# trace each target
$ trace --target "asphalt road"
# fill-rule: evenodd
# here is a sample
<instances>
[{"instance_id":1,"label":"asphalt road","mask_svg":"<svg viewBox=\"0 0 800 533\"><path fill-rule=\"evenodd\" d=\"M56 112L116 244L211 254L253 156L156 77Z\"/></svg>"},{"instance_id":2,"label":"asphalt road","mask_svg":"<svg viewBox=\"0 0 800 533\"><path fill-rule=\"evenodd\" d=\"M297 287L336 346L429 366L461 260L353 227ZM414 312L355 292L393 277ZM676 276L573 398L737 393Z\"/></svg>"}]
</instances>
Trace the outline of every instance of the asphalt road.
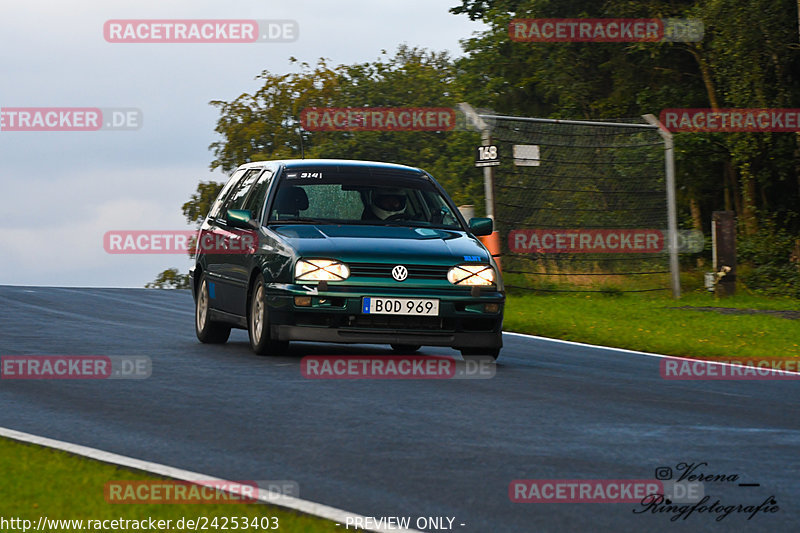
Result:
<instances>
[{"instance_id":1,"label":"asphalt road","mask_svg":"<svg viewBox=\"0 0 800 533\"><path fill-rule=\"evenodd\" d=\"M300 373L301 357L307 354L389 354L388 347L293 344L287 357L255 357L248 349L246 332L236 331L226 346L201 345L194 337L192 296L186 291L17 287L0 286L0 355L141 355L152 358L152 377L144 380L0 380L0 426L83 445L232 480L295 480L300 486L300 497L368 516L455 517L454 530L468 532L579 531L796 531L800 519L797 451L800 447L800 397L798 381L668 381L660 378L658 358L507 334L494 379L474 380L307 380ZM737 481L704 483L705 494L725 505L756 505L773 495L780 510L751 518L735 512L717 521L721 514L699 513L671 522L669 513L634 513L644 508L635 503L511 503L507 489L514 479L653 479L656 468L684 463L708 463L696 472L739 476ZM424 349L423 353L459 356L447 349ZM740 487L739 483L758 483L758 487Z\"/></svg>"}]
</instances>

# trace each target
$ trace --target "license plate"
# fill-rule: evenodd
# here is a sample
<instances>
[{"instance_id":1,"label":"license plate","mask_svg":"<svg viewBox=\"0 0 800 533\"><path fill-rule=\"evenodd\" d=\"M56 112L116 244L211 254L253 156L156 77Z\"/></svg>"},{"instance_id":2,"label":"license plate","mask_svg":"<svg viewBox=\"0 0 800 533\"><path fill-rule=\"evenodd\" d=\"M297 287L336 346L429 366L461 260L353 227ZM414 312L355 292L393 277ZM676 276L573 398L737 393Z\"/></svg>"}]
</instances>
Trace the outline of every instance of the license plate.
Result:
<instances>
[{"instance_id":1,"label":"license plate","mask_svg":"<svg viewBox=\"0 0 800 533\"><path fill-rule=\"evenodd\" d=\"M439 312L439 299L394 298L364 297L363 300L362 310L364 314L414 315L423 316L438 316Z\"/></svg>"}]
</instances>

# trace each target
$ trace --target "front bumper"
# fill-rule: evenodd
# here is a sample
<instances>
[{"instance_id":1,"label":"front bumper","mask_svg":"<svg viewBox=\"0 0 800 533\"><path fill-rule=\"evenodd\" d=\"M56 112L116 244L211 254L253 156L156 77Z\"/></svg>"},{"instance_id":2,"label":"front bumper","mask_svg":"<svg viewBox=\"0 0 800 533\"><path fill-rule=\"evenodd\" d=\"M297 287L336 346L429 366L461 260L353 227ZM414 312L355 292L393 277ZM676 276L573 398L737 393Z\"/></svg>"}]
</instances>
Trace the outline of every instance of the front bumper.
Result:
<instances>
[{"instance_id":1,"label":"front bumper","mask_svg":"<svg viewBox=\"0 0 800 533\"><path fill-rule=\"evenodd\" d=\"M494 287L481 290L477 295L463 289L424 289L335 286L317 294L302 285L276 285L269 286L267 296L272 336L277 340L347 343L403 344L464 348L499 349L502 345L502 324L505 295ZM392 315L371 315L362 313L362 299L362 297L434 298L439 300L439 315L435 317ZM295 296L311 296L312 305L308 307L295 305ZM497 304L497 312L486 312L485 304Z\"/></svg>"}]
</instances>

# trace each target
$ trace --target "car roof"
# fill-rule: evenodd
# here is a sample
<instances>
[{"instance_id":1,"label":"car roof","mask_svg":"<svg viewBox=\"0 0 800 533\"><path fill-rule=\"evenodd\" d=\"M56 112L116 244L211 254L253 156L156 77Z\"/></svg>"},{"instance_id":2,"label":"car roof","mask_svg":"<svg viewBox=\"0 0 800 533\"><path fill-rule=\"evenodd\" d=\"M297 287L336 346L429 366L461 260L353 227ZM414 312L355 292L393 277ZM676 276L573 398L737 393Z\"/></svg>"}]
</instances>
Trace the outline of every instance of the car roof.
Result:
<instances>
[{"instance_id":1,"label":"car roof","mask_svg":"<svg viewBox=\"0 0 800 533\"><path fill-rule=\"evenodd\" d=\"M392 170L419 173L423 172L419 168L398 164L372 161L354 160L332 159L288 159L286 160L280 160L260 161L243 164L238 168L249 168L261 166L266 163L277 164L284 165L286 169L297 168L320 167L354 168L352 167L368 168L380 170Z\"/></svg>"}]
</instances>

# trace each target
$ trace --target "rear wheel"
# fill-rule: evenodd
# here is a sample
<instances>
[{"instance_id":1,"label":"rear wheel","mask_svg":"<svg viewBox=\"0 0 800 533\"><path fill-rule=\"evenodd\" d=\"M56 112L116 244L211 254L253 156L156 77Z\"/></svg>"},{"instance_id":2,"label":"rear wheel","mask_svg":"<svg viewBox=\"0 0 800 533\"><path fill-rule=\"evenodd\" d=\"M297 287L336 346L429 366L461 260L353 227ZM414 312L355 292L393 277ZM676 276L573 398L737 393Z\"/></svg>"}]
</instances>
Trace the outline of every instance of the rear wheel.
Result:
<instances>
[{"instance_id":1,"label":"rear wheel","mask_svg":"<svg viewBox=\"0 0 800 533\"><path fill-rule=\"evenodd\" d=\"M462 356L465 360L473 358L478 359L482 358L491 357L494 361L499 357L500 348L491 349L487 348L465 348L460 350Z\"/></svg>"},{"instance_id":2,"label":"rear wheel","mask_svg":"<svg viewBox=\"0 0 800 533\"><path fill-rule=\"evenodd\" d=\"M204 343L218 344L225 343L229 338L231 327L223 323L217 322L210 320L210 300L208 283L205 274L203 274L200 281L200 285L196 299L196 319L195 321L197 338Z\"/></svg>"},{"instance_id":3,"label":"rear wheel","mask_svg":"<svg viewBox=\"0 0 800 533\"><path fill-rule=\"evenodd\" d=\"M421 347L421 345L399 344L391 344L392 350L400 354L413 354L417 352Z\"/></svg>"},{"instance_id":4,"label":"rear wheel","mask_svg":"<svg viewBox=\"0 0 800 533\"><path fill-rule=\"evenodd\" d=\"M286 351L289 343L285 341L278 341L271 339L270 332L269 316L266 301L266 295L265 286L263 280L259 277L256 282L251 293L251 299L249 305L248 328L251 349L258 355L280 355Z\"/></svg>"}]
</instances>

